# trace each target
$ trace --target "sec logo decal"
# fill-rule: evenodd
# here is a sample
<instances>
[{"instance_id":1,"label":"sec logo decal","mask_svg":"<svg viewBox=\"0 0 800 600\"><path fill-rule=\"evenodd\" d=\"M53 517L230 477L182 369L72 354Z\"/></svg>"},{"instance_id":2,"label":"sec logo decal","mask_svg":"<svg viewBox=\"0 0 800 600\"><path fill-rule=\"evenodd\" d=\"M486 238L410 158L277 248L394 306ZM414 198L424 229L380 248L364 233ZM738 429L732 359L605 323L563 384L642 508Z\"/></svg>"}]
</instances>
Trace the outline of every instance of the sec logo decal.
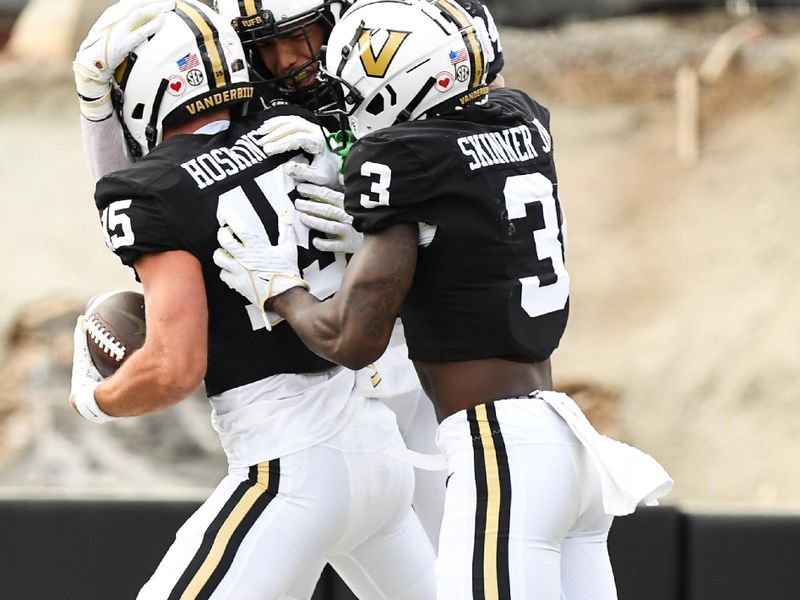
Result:
<instances>
[{"instance_id":1,"label":"sec logo decal","mask_svg":"<svg viewBox=\"0 0 800 600\"><path fill-rule=\"evenodd\" d=\"M202 85L205 79L203 73L198 69L192 69L187 73L186 78L188 82L191 86L197 86Z\"/></svg>"}]
</instances>

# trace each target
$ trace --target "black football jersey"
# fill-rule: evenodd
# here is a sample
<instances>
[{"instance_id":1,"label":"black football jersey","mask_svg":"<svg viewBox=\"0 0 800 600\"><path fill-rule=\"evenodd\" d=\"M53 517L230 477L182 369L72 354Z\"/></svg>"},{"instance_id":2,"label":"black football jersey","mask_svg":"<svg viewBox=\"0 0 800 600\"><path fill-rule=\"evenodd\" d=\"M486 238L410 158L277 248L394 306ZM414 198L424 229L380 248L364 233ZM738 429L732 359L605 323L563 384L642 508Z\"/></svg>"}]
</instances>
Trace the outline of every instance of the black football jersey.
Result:
<instances>
[{"instance_id":1,"label":"black football jersey","mask_svg":"<svg viewBox=\"0 0 800 600\"><path fill-rule=\"evenodd\" d=\"M569 279L564 263L563 217L559 202L548 111L519 90L503 89L491 91L485 103L472 105L443 117L405 123L371 133L355 143L345 162L346 209L354 218L354 227L366 233L377 233L397 223L420 224L420 245L415 277L401 311L411 359L425 361L452 361L494 357L522 361L540 361L548 358L558 345L568 318Z\"/></svg>"},{"instance_id":2,"label":"black football jersey","mask_svg":"<svg viewBox=\"0 0 800 600\"><path fill-rule=\"evenodd\" d=\"M108 175L98 182L95 198L106 235L106 242L125 264L132 267L143 255L173 250L185 250L196 256L202 265L209 313L209 340L208 365L205 381L208 395L212 395L280 373L302 373L323 370L332 365L306 348L287 322L280 322L268 333L258 310L221 280L212 256L217 247L218 215L227 210L236 210L250 221L260 222L274 244L277 239L278 213L290 208L297 194L292 182L283 172L283 165L292 153L267 157L253 139L254 132L267 118L283 114L308 114L290 106L281 106L232 122L228 130L213 135L195 134L174 136L162 143L131 168ZM316 250L310 242L317 232L310 232L306 239L300 239L298 253L299 265L313 292L322 299L337 290L346 265L344 256Z\"/></svg>"}]
</instances>

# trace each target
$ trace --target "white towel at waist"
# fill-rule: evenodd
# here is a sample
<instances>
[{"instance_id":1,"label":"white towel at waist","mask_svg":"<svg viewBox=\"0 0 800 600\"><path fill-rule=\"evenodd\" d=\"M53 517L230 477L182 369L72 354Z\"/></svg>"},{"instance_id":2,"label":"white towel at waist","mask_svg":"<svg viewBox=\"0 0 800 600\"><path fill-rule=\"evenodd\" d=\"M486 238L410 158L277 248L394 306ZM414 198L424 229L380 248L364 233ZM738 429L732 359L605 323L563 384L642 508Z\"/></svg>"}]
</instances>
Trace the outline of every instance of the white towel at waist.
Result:
<instances>
[{"instance_id":1,"label":"white towel at waist","mask_svg":"<svg viewBox=\"0 0 800 600\"><path fill-rule=\"evenodd\" d=\"M564 393L536 391L530 397L544 400L566 423L585 448L599 471L601 480L604 509L610 515L620 516L632 513L640 503L647 505L657 505L659 500L673 488L673 481L667 472L654 458L638 449L603 435L595 430L576 403Z\"/></svg>"}]
</instances>

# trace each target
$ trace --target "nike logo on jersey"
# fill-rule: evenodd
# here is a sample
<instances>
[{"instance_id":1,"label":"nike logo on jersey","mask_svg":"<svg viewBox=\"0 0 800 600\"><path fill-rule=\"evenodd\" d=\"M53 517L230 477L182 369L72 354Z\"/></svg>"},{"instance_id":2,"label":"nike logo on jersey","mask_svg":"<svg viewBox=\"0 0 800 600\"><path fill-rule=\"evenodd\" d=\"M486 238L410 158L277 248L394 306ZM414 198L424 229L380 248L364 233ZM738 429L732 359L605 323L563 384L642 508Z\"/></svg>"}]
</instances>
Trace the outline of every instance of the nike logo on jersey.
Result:
<instances>
[{"instance_id":1,"label":"nike logo on jersey","mask_svg":"<svg viewBox=\"0 0 800 600\"><path fill-rule=\"evenodd\" d=\"M191 175L200 190L240 172L267 159L267 156L255 141L255 129L242 136L230 147L216 148L181 164L182 168Z\"/></svg>"},{"instance_id":2,"label":"nike logo on jersey","mask_svg":"<svg viewBox=\"0 0 800 600\"><path fill-rule=\"evenodd\" d=\"M552 147L550 134L537 118L532 121L539 134L539 151L534 146L534 136L530 127L523 125L498 131L478 134L459 138L457 142L462 154L471 160L468 166L472 171L482 168L502 164L509 164L523 162L537 158L540 153L549 153Z\"/></svg>"}]
</instances>

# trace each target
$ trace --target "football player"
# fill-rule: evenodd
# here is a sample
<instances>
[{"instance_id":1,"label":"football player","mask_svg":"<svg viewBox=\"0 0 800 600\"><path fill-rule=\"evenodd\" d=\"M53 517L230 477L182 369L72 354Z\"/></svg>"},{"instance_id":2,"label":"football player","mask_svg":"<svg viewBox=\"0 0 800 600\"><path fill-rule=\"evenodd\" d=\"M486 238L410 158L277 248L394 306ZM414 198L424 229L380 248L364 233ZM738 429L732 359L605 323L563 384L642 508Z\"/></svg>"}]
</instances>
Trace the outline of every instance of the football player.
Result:
<instances>
[{"instance_id":1,"label":"football player","mask_svg":"<svg viewBox=\"0 0 800 600\"><path fill-rule=\"evenodd\" d=\"M356 369L380 357L390 338L396 314L400 311L413 364L440 420L436 441L447 459L448 480L437 567L437 600L468 600L479 598L562 600L614 600L616 591L606 543L613 516L631 513L640 502L652 502L672 488L671 478L651 456L598 434L569 397L553 391L550 359L565 329L569 302L569 276L564 262L564 219L558 191L548 110L521 91L508 89L489 90L485 83L486 57L478 32L463 12L450 0L365 0L355 5L335 26L328 41L323 75L337 104L319 112L346 116L357 140L346 158L344 205L365 240L348 265L343 284L335 296L323 301L298 286L277 295L270 286L285 276L279 265L287 237L276 245L255 230L221 227L215 261L223 270L223 279L254 303L285 317L309 347L325 358Z\"/></svg>"},{"instance_id":2,"label":"football player","mask_svg":"<svg viewBox=\"0 0 800 600\"><path fill-rule=\"evenodd\" d=\"M239 35L260 85L269 95L311 108L331 100L317 75L321 49L334 25L353 2L325 0L215 0L215 9L233 24ZM395 411L402 435L410 450L426 455L439 454L435 442L436 420L432 405L423 392L407 353L402 323L397 319L387 350L372 366L358 374L359 386L368 397L379 398ZM357 247L362 235L353 231L350 219L336 201L337 194L304 185L302 191L311 190L297 205L307 226L325 233L334 241L319 239L316 244L337 251L353 252ZM442 470L417 469L413 505L433 544L437 545L443 509L446 473ZM501 71L504 61L498 32L489 10L477 0L457 0L467 10L486 47L487 79L492 85L502 86ZM280 130L280 135L293 128L295 140L305 131L313 138L317 128L290 121ZM336 117L323 116L320 121L330 130L339 129ZM278 135L268 135L262 138L268 151L275 151L272 142ZM309 180L319 183L313 176L305 175Z\"/></svg>"},{"instance_id":3,"label":"football player","mask_svg":"<svg viewBox=\"0 0 800 600\"><path fill-rule=\"evenodd\" d=\"M215 0L214 8L233 24L242 41L260 88L272 97L311 107L315 106L321 90L316 73L320 50L334 23L351 3L314 0L293 1L281 0ZM111 75L122 60L139 42L159 29L160 15L174 7L174 0L121 0L103 15L82 45L74 64L81 111L81 129L91 173L95 180L110 172L129 167L135 157L129 156L118 121L112 118ZM407 355L402 325L398 318L387 352L377 363L358 375L358 385L365 395L382 400L395 411L402 434L410 450L429 455L438 452L434 441L436 422L432 406L422 391ZM360 242L362 236L351 228L351 218L338 206L329 204L332 195L321 189L302 185L305 195L297 205L304 223L326 235L313 240L315 247L331 251L352 253ZM443 508L445 474L434 461L429 469L417 470L413 504L432 543L436 547ZM502 86L503 55L498 32L488 8L474 0L458 0L466 7L487 44L487 78L493 85ZM296 178L319 182L318 174L296 161L292 173ZM98 31L107 31L107 54L98 64ZM283 140L264 149L268 152L281 151L309 140L305 138L298 142ZM294 129L294 138L306 131L309 125L291 116L287 124ZM337 127L337 119L322 118L330 130ZM263 106L256 101L249 111L260 110ZM307 135L319 135L315 124ZM287 126L277 132L284 136Z\"/></svg>"},{"instance_id":4,"label":"football player","mask_svg":"<svg viewBox=\"0 0 800 600\"><path fill-rule=\"evenodd\" d=\"M293 241L279 265L287 276L273 279L273 294L300 285L322 299L330 296L339 285L346 264L344 255L319 251L312 243L317 235L299 222L292 204L297 188L282 168L297 152L268 156L254 141L255 132L269 117L308 114L287 104L242 117L242 105L254 98L243 49L229 22L197 0L178 0L173 10L157 11L155 32L141 29L141 43L122 61L112 80L112 95L131 155L139 157L132 167L108 175L98 182L95 197L108 245L142 282L146 306L147 334L145 344L111 376L102 381L89 360L80 319L76 330L71 403L84 418L98 423L160 411L184 399L204 381L211 407L211 418L229 462L229 473L177 534L174 543L138 596L142 600L176 598L266 600L310 598L324 564L329 561L359 598L426 599L434 598L434 551L411 507L413 468L392 456L404 448L393 413L383 404L365 399L355 388L355 374L312 353L289 326L228 288L212 260L219 225L226 223L274 237L290 228ZM112 48L107 30L98 34L96 63L112 61L103 53Z\"/></svg>"}]
</instances>

